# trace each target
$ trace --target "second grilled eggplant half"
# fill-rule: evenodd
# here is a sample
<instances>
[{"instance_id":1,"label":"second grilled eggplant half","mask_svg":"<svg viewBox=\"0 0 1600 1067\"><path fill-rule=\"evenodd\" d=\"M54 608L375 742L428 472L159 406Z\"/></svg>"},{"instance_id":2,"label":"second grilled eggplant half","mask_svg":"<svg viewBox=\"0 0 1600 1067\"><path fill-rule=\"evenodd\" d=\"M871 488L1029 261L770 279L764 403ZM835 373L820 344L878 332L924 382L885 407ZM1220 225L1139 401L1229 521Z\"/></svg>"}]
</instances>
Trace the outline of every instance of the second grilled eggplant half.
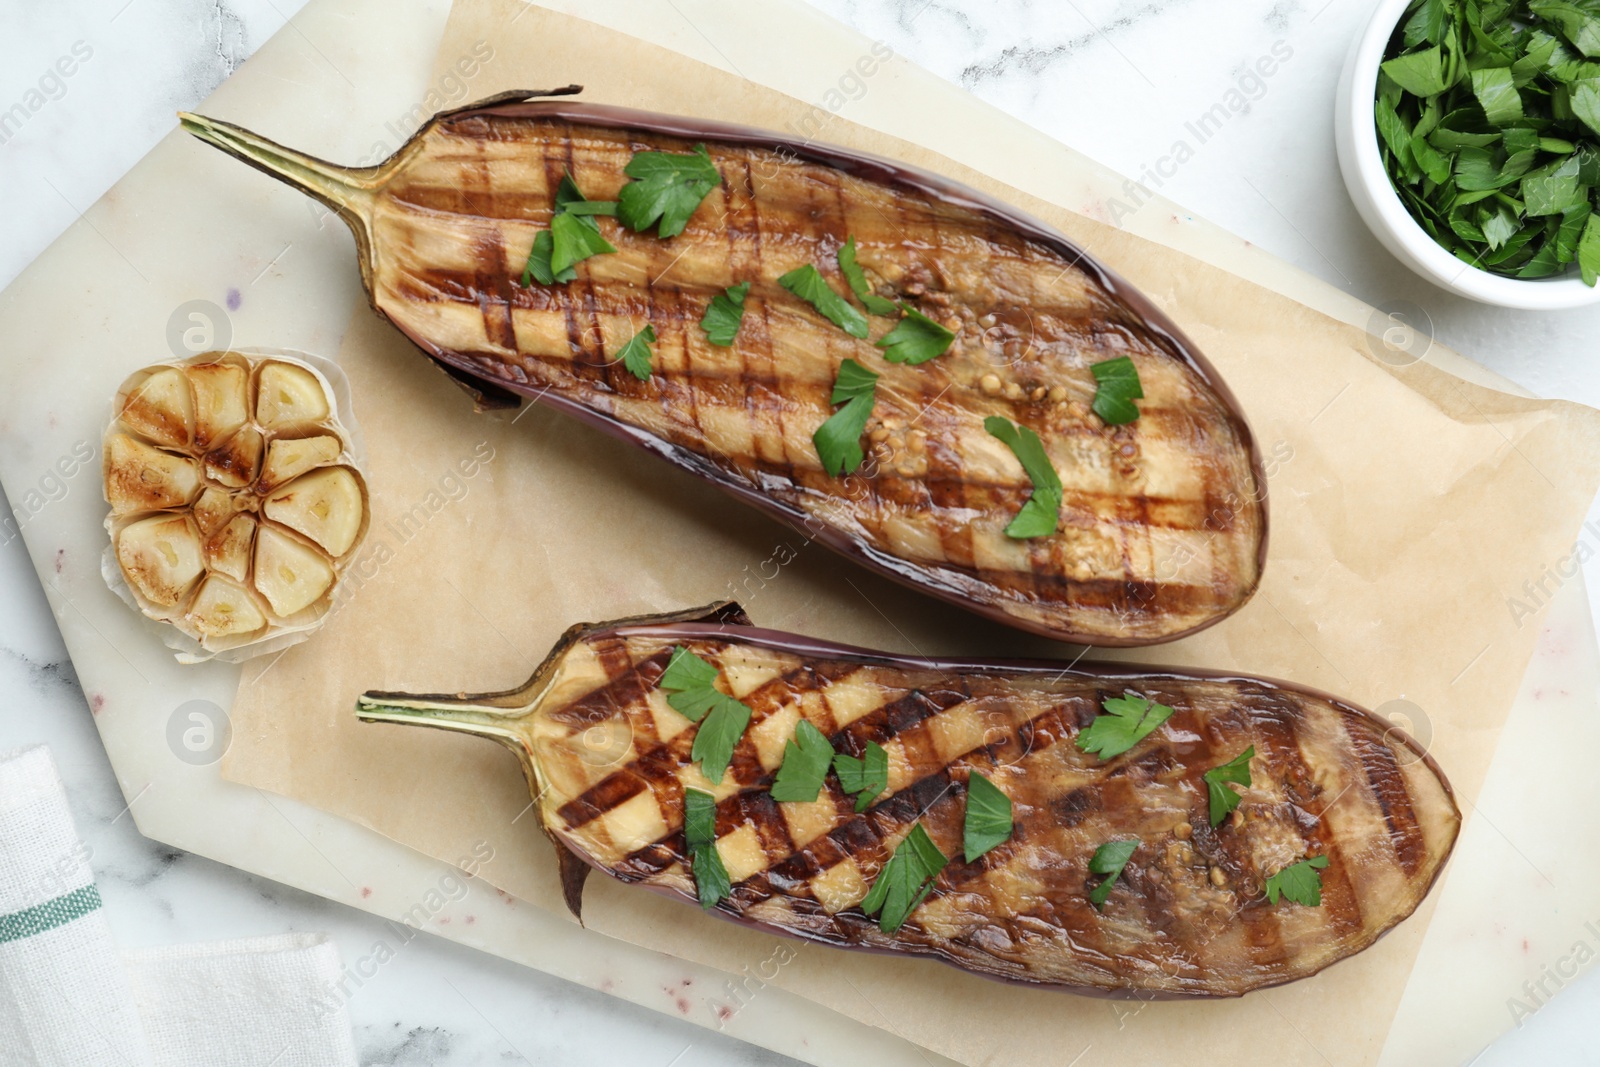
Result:
<instances>
[{"instance_id":1,"label":"second grilled eggplant half","mask_svg":"<svg viewBox=\"0 0 1600 1067\"><path fill-rule=\"evenodd\" d=\"M327 164L220 121L184 115L188 131L324 202L352 227L371 304L483 400L537 397L708 479L883 574L998 620L1051 638L1100 645L1137 645L1173 639L1215 622L1240 607L1258 584L1266 546L1265 480L1248 427L1223 382L1174 325L1138 292L1050 228L970 189L888 160L739 127L590 104L510 96L435 117L387 162L360 170ZM581 261L567 284L520 284L536 234L549 229L565 173L592 202L616 199L637 152L691 153L701 143L720 178L675 237L628 230L612 217L596 221L615 251ZM813 264L838 298L850 295L835 257L850 237L874 295L944 324L957 334L947 353L921 365L886 362L876 344L900 312L870 318L871 337L854 338L778 283L788 271ZM833 413L832 388L846 358L881 376L862 442L868 461L853 474L831 477L820 460L812 435ZM984 421L997 415L1036 432L1063 486L1057 528L1051 535L1015 540L1004 532L1033 489L1028 474ZM1137 421L1111 426L1092 410L1097 384L1090 366L1122 357L1131 359L1143 389ZM741 327L731 346L712 345L699 323L713 297L749 282ZM625 344L648 326L655 331L650 378L640 381L618 358Z\"/></svg>"},{"instance_id":2,"label":"second grilled eggplant half","mask_svg":"<svg viewBox=\"0 0 1600 1067\"><path fill-rule=\"evenodd\" d=\"M1226 997L1302 978L1365 948L1415 909L1442 869L1458 833L1460 816L1441 771L1416 743L1388 723L1331 697L1273 681L1153 668L931 660L876 653L752 627L735 605L571 630L521 689L473 697L370 693L359 700L362 720L449 728L497 740L517 754L529 779L541 825L555 844L573 911L589 868L693 902L702 880L685 831L690 794L715 807L705 831L730 883L714 911L773 931L830 944L934 957L985 976L1087 992L1155 997ZM697 745L712 716L692 723L665 684L679 648L699 658L717 690L750 711L724 770L709 779ZM827 773L814 799L776 800L776 780L804 723L839 754L866 761L870 746L884 752L883 788L864 803L842 775ZM917 827L946 861L896 930L863 912L869 893ZM968 863L963 850L974 780L981 774L1009 800L1013 823L1005 839ZM1107 701L1155 701L1171 715L1121 752L1087 740L1107 716ZM1102 846L1119 842L1130 851L1111 886L1091 864ZM1217 821L1209 774L1237 805ZM1297 867L1317 897L1287 888L1286 869Z\"/></svg>"}]
</instances>

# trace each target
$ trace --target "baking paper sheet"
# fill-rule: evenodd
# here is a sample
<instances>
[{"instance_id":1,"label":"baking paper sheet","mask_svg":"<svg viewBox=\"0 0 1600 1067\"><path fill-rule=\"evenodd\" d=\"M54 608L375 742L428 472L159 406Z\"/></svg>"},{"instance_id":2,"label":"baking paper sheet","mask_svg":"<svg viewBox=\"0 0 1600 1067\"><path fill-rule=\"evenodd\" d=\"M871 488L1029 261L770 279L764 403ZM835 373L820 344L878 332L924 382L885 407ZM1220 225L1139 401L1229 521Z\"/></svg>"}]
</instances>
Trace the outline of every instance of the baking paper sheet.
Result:
<instances>
[{"instance_id":1,"label":"baking paper sheet","mask_svg":"<svg viewBox=\"0 0 1600 1067\"><path fill-rule=\"evenodd\" d=\"M497 746L436 732L357 725L350 706L363 689L482 690L518 685L567 625L739 596L759 624L905 652L1076 656L1079 650L1011 632L871 576L655 460L544 409L484 417L386 323L359 312L338 357L352 380L371 455L373 531L341 607L315 641L245 670L225 774L352 818L433 856L453 861L487 841L496 854L481 876L508 893L559 912L552 853L538 832L516 762ZM1522 584L1567 554L1599 474L1597 413L1566 403L1521 399L1461 382L1426 364L1394 366L1366 334L1224 272L1002 185L920 148L850 124L824 110L826 140L902 159L990 191L1059 227L1146 291L1204 350L1238 395L1269 459L1273 537L1264 586L1244 612L1204 634L1158 649L1090 656L1246 670L1322 687L1415 724L1470 808L1538 631ZM693 1011L737 1011L751 974L965 1063L1096 1063L1135 1055L1160 1062L1193 1059L1195 1045L1238 1063L1372 1063L1382 1045L1432 905L1370 951L1303 983L1218 1004L1116 1004L997 985L935 964L802 947L720 922L670 901L591 878L585 914L590 928L724 969L736 986L683 992ZM805 127L819 109L633 39L565 16L490 0L459 2L440 50L439 75L487 41L497 54L473 82L474 93L582 82L588 99L790 130ZM209 177L239 166L196 145L196 173Z\"/></svg>"}]
</instances>

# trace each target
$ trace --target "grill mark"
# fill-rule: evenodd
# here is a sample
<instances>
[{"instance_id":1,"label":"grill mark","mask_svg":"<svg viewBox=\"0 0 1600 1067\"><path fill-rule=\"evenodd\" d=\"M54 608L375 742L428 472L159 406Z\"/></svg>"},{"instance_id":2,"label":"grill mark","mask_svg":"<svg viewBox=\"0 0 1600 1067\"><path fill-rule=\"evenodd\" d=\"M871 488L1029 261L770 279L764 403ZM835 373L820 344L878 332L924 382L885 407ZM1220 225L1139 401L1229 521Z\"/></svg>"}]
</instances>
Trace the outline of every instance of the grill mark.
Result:
<instances>
[{"instance_id":1,"label":"grill mark","mask_svg":"<svg viewBox=\"0 0 1600 1067\"><path fill-rule=\"evenodd\" d=\"M495 228L478 235L473 244L474 255L479 267L473 276L472 291L477 294L486 341L515 352L518 348L510 312L510 278L503 267L510 254L501 230ZM490 171L486 161L480 158L477 162L464 165L462 171L462 188L463 210L469 213L476 211L474 187L481 190L483 202L492 203L495 198Z\"/></svg>"},{"instance_id":2,"label":"grill mark","mask_svg":"<svg viewBox=\"0 0 1600 1067\"><path fill-rule=\"evenodd\" d=\"M796 851L787 822L778 803L767 790L747 790L728 798L728 805L736 814L736 822L747 822L754 827L770 867L772 857L788 857ZM809 895L809 889L790 891L799 895Z\"/></svg>"},{"instance_id":3,"label":"grill mark","mask_svg":"<svg viewBox=\"0 0 1600 1067\"><path fill-rule=\"evenodd\" d=\"M939 690L932 694L918 687L892 702L887 703L859 718L843 731L851 740L854 750L859 754L869 741L883 745L903 731L965 700L961 694L950 690Z\"/></svg>"},{"instance_id":4,"label":"grill mark","mask_svg":"<svg viewBox=\"0 0 1600 1067\"><path fill-rule=\"evenodd\" d=\"M1414 876L1426 860L1427 849L1403 774L1389 746L1364 732L1346 730L1357 764L1365 772L1365 779L1374 801L1382 812L1387 827L1389 840L1402 870L1408 879Z\"/></svg>"},{"instance_id":5,"label":"grill mark","mask_svg":"<svg viewBox=\"0 0 1600 1067\"><path fill-rule=\"evenodd\" d=\"M654 686L670 657L670 652L660 653L634 665L624 645L619 641L615 645L598 643L593 646L602 669L607 674L607 681L565 705L548 713L548 719L569 726L571 733L578 733L643 699L648 689Z\"/></svg>"},{"instance_id":6,"label":"grill mark","mask_svg":"<svg viewBox=\"0 0 1600 1067\"><path fill-rule=\"evenodd\" d=\"M1310 771L1303 759L1292 727L1281 717L1284 712L1292 710L1284 707L1284 702L1266 693L1257 693L1258 698L1268 703L1269 713L1250 715L1250 723L1259 753L1266 757L1266 764L1278 773L1274 776L1281 781L1290 781L1293 768L1304 774L1303 781L1312 781ZM1240 910L1239 919L1243 923L1252 964L1270 969L1284 958L1286 949L1280 918L1276 909L1268 907L1245 907ZM1263 879L1273 872L1260 872Z\"/></svg>"},{"instance_id":7,"label":"grill mark","mask_svg":"<svg viewBox=\"0 0 1600 1067\"><path fill-rule=\"evenodd\" d=\"M1321 853L1329 859L1329 865L1321 870L1322 894L1321 913L1328 927L1341 939L1361 931L1364 925L1360 904L1341 850L1325 820L1291 795L1290 800L1297 813L1304 813L1300 829L1306 844L1306 857ZM1277 780L1313 782L1314 778L1300 748L1298 731L1295 725L1306 713L1298 699L1289 694L1258 693L1256 697L1270 708L1269 713L1252 715L1252 721L1263 748L1269 752L1269 766L1278 770ZM1274 959L1281 959L1285 953L1280 929L1274 922ZM1324 809L1339 798L1319 797ZM1263 879L1275 872L1261 872ZM1275 909L1262 909L1276 915Z\"/></svg>"},{"instance_id":8,"label":"grill mark","mask_svg":"<svg viewBox=\"0 0 1600 1067\"><path fill-rule=\"evenodd\" d=\"M754 351L767 357L770 378L776 378L766 300L759 301L760 317L752 316L751 294L755 288L754 284L746 291L745 308L731 348L738 354L741 376L742 409L750 432L752 465L760 456L762 446L760 429L763 424L757 413L770 391L758 387L750 353ZM762 273L763 244L759 212L750 160L743 160L743 196L736 197L730 183L724 178L725 211L724 230L727 239L730 274L739 278L759 277ZM739 217L747 208L750 216L747 231ZM795 474L790 466L782 475L792 481ZM743 253L743 247L747 242L751 251L747 258ZM760 329L751 331L758 320ZM743 469L751 464L738 464Z\"/></svg>"},{"instance_id":9,"label":"grill mark","mask_svg":"<svg viewBox=\"0 0 1600 1067\"><path fill-rule=\"evenodd\" d=\"M576 828L586 824L650 788L648 781L631 772L620 772L608 776L557 809L556 816L565 826Z\"/></svg>"},{"instance_id":10,"label":"grill mark","mask_svg":"<svg viewBox=\"0 0 1600 1067\"><path fill-rule=\"evenodd\" d=\"M664 425L671 426L675 424L686 427L704 444L705 438L698 412L700 390L688 386L688 375L694 373L687 344L683 344L682 359L683 373L676 375L665 375L668 364L666 348L676 326L678 338L682 339L683 313L681 305L675 298L676 287L658 285L665 275L664 271L645 286L647 299L646 322L657 330L657 344L651 348L651 374L649 379L640 381L619 362L613 367L617 375L627 377L626 389L630 393L648 393L653 386L657 373L663 374L665 380L656 391L656 402Z\"/></svg>"},{"instance_id":11,"label":"grill mark","mask_svg":"<svg viewBox=\"0 0 1600 1067\"><path fill-rule=\"evenodd\" d=\"M750 420L752 447L751 464L758 469L769 470L791 484L797 480L797 468L790 459L784 442L783 425L784 404L773 332L771 310L774 305L764 291L758 300L760 331L751 347L738 346L741 368L746 375L747 416ZM761 200L757 192L753 176L747 164L746 176L750 192L749 207L755 240L754 257L761 274L765 247ZM758 373L752 362L752 353L765 359L767 371ZM757 286L753 284L746 296L747 308L757 291ZM775 439L762 432L764 426L774 427ZM745 332L742 319L740 333Z\"/></svg>"},{"instance_id":12,"label":"grill mark","mask_svg":"<svg viewBox=\"0 0 1600 1067\"><path fill-rule=\"evenodd\" d=\"M952 379L934 396L929 396L933 383L930 376L919 377L919 418L931 414L939 423L929 435L930 444L937 439L940 447L927 451L930 476L935 453L940 457L941 471L949 471L948 478L953 487L954 508L964 510L975 506L971 498L976 487L971 481L960 476L960 457L951 444L959 439L963 429L955 406L938 407L937 402L949 389L959 387ZM981 578L984 569L977 568L976 537L972 525L942 522L937 525L942 550L947 560L969 569ZM985 247L989 246L995 231L993 225L985 223L982 228ZM927 224L933 232L931 246L938 247L940 230L930 217ZM896 209L903 223L910 222L904 202L896 202ZM929 267L930 271L938 268L936 264ZM942 284L943 276L935 279Z\"/></svg>"},{"instance_id":13,"label":"grill mark","mask_svg":"<svg viewBox=\"0 0 1600 1067\"><path fill-rule=\"evenodd\" d=\"M887 503L891 497L891 483L880 464L877 449L870 443L862 447L863 461L856 469L842 477L843 491L835 490L825 484L808 484L808 488L830 495L843 495L864 505L857 509L862 526L881 544L887 541L887 528L891 513ZM831 254L847 301L853 300L853 293L837 262L838 251L848 240L853 231L850 208L844 195L842 175L834 174L831 184L838 215L844 224L845 234L841 239L837 232L830 234L835 244ZM862 438L872 430L874 418L881 420L880 409L886 398L875 395L873 409L863 430ZM830 414L835 410L829 392L826 411ZM863 308L858 308L868 320L870 333L872 319ZM926 380L919 375L917 382Z\"/></svg>"},{"instance_id":14,"label":"grill mark","mask_svg":"<svg viewBox=\"0 0 1600 1067\"><path fill-rule=\"evenodd\" d=\"M659 841L636 850L607 868L608 871L615 871L618 878L626 882L648 881L658 878L675 864L681 863L688 854L684 834L680 829Z\"/></svg>"}]
</instances>

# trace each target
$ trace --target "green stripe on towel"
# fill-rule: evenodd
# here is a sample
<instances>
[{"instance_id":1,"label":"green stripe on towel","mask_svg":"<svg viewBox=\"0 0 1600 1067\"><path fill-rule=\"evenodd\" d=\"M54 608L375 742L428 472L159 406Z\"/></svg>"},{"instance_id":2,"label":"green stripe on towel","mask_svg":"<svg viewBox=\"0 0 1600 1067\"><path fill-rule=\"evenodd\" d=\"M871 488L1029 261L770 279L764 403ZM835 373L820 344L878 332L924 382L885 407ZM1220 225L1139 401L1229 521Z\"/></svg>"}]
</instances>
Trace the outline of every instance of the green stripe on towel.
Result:
<instances>
[{"instance_id":1,"label":"green stripe on towel","mask_svg":"<svg viewBox=\"0 0 1600 1067\"><path fill-rule=\"evenodd\" d=\"M95 884L89 884L47 902L0 917L0 944L36 935L64 925L99 909L103 904Z\"/></svg>"}]
</instances>

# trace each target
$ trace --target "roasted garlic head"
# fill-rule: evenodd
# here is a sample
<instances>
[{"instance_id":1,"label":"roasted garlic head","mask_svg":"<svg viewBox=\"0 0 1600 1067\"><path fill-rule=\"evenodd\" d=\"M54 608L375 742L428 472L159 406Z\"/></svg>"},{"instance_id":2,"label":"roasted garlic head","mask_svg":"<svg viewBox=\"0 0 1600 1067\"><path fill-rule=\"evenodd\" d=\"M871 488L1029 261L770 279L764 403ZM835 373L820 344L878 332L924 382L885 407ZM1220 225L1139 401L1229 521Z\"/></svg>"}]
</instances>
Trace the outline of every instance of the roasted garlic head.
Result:
<instances>
[{"instance_id":1,"label":"roasted garlic head","mask_svg":"<svg viewBox=\"0 0 1600 1067\"><path fill-rule=\"evenodd\" d=\"M341 572L366 533L370 513L365 483L351 453L352 439L341 419L335 392L326 377L310 364L288 356L212 352L179 363L151 366L130 377L119 391L103 447L105 496L112 509L107 524L117 569L144 615L171 624L209 653L277 644L274 637L314 629L328 613Z\"/></svg>"}]
</instances>

